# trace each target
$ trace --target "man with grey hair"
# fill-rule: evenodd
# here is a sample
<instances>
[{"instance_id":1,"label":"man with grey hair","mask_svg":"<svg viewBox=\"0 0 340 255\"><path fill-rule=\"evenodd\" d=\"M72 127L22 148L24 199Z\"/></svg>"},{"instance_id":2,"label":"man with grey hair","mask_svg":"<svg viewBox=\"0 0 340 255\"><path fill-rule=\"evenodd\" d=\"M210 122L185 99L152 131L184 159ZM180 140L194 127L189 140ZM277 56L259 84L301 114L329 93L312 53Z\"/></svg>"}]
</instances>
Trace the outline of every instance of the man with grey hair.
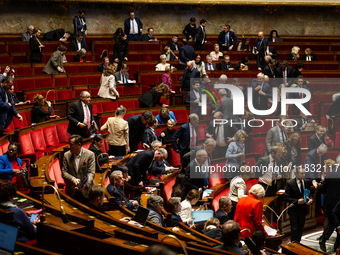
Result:
<instances>
[{"instance_id":1,"label":"man with grey hair","mask_svg":"<svg viewBox=\"0 0 340 255\"><path fill-rule=\"evenodd\" d=\"M191 79L198 78L200 78L200 72L195 68L194 67L194 62L192 61L188 61L186 64L187 67L184 70L183 78L181 84L181 92L189 91L191 87L190 85L191 83Z\"/></svg>"},{"instance_id":2,"label":"man with grey hair","mask_svg":"<svg viewBox=\"0 0 340 255\"><path fill-rule=\"evenodd\" d=\"M306 173L306 178L310 179L311 180L314 187L317 188L318 186L318 182L322 181L321 180L321 176L319 176L319 173L323 172L324 164L324 160L326 159L327 147L324 143L322 143L316 148L309 151L306 157L305 161L304 166ZM318 169L322 169L319 172Z\"/></svg>"},{"instance_id":3,"label":"man with grey hair","mask_svg":"<svg viewBox=\"0 0 340 255\"><path fill-rule=\"evenodd\" d=\"M29 25L27 28L27 33L26 31L23 35L22 33L21 40L22 41L29 41L31 39L34 27L32 26L34 25Z\"/></svg>"},{"instance_id":4,"label":"man with grey hair","mask_svg":"<svg viewBox=\"0 0 340 255\"><path fill-rule=\"evenodd\" d=\"M316 133L308 139L308 151L310 151L314 149L319 147L321 143L322 144L325 144L325 137L324 139L325 131L325 127L318 125L316 128Z\"/></svg>"},{"instance_id":5,"label":"man with grey hair","mask_svg":"<svg viewBox=\"0 0 340 255\"><path fill-rule=\"evenodd\" d=\"M136 155L126 163L126 167L128 167L128 172L131 177L131 184L135 186L139 185L146 186L147 178L148 174L152 175L153 174L150 170L151 167L153 163L153 161L161 161L167 158L169 156L168 155L167 151L163 148L159 148L158 150L154 151L146 150L148 151L143 151Z\"/></svg>"},{"instance_id":6,"label":"man with grey hair","mask_svg":"<svg viewBox=\"0 0 340 255\"><path fill-rule=\"evenodd\" d=\"M203 191L203 189L208 187L207 171L208 172L210 167L206 167L206 164L205 164L208 159L208 154L206 150L202 149L201 149L196 152L196 157L190 162L185 171L185 180L183 193L183 197L185 198L189 191L193 189Z\"/></svg>"},{"instance_id":7,"label":"man with grey hair","mask_svg":"<svg viewBox=\"0 0 340 255\"><path fill-rule=\"evenodd\" d=\"M267 133L266 140L266 150L264 154L264 155L268 155L270 152L272 147L276 145L276 143L280 142L284 143L287 142L288 138L288 136L287 131L284 126L286 118L284 116L280 116L279 119L279 121L277 121L276 126L272 127Z\"/></svg>"},{"instance_id":8,"label":"man with grey hair","mask_svg":"<svg viewBox=\"0 0 340 255\"><path fill-rule=\"evenodd\" d=\"M227 97L227 91L224 89L220 89L218 93L221 98L222 105L218 99L217 103L217 106L214 112L216 112L221 111L223 114L223 118L228 120L233 119L233 101L231 98Z\"/></svg>"},{"instance_id":9,"label":"man with grey hair","mask_svg":"<svg viewBox=\"0 0 340 255\"><path fill-rule=\"evenodd\" d=\"M231 220L229 220L223 224L222 229L221 241L223 242L223 245L218 245L213 248L218 249L234 253L235 254L243 254L241 255L249 254L244 250L240 248L239 249L239 245L241 240L241 229L240 225L236 222Z\"/></svg>"},{"instance_id":10,"label":"man with grey hair","mask_svg":"<svg viewBox=\"0 0 340 255\"><path fill-rule=\"evenodd\" d=\"M328 108L326 116L327 120L331 118L332 117L336 116L335 115L340 113L340 93L337 93L332 96L333 101L332 105Z\"/></svg>"},{"instance_id":11,"label":"man with grey hair","mask_svg":"<svg viewBox=\"0 0 340 255\"><path fill-rule=\"evenodd\" d=\"M170 165L167 160L163 159L162 161L153 161L153 163L150 169L150 170L154 176L159 176L168 171L170 171L179 168L175 168ZM160 148L162 147L162 142L158 140L154 140L151 144L150 146L152 151L156 151Z\"/></svg>"},{"instance_id":12,"label":"man with grey hair","mask_svg":"<svg viewBox=\"0 0 340 255\"><path fill-rule=\"evenodd\" d=\"M207 70L208 72L208 70L212 71L214 70L218 70L215 63L212 62L212 57L209 55L206 56L205 70Z\"/></svg>"},{"instance_id":13,"label":"man with grey hair","mask_svg":"<svg viewBox=\"0 0 340 255\"><path fill-rule=\"evenodd\" d=\"M219 199L219 209L215 212L214 217L219 219L220 223L220 224L224 224L226 222L230 219L228 215L231 211L232 205L231 199L225 196L224 196Z\"/></svg>"},{"instance_id":14,"label":"man with grey hair","mask_svg":"<svg viewBox=\"0 0 340 255\"><path fill-rule=\"evenodd\" d=\"M157 195L153 195L149 197L147 201L147 209L151 210L150 211L147 220L152 222L158 225L163 227L167 227L162 215L163 203L164 201L162 197Z\"/></svg>"},{"instance_id":15,"label":"man with grey hair","mask_svg":"<svg viewBox=\"0 0 340 255\"><path fill-rule=\"evenodd\" d=\"M67 118L69 121L67 132L72 135L72 134L76 134L80 135L84 138L88 138L89 136L89 129L95 124L93 115L92 114L92 104L90 103L91 99L91 97L90 93L86 91L82 91L80 95L80 100L72 103L70 107L70 109L67 114Z\"/></svg>"},{"instance_id":16,"label":"man with grey hair","mask_svg":"<svg viewBox=\"0 0 340 255\"><path fill-rule=\"evenodd\" d=\"M106 189L110 195L114 196L114 198L115 206L118 207L122 205L122 202L124 199L125 205L129 210L132 210L136 208L139 204L137 200L129 200L123 193L122 187L124 183L123 176L122 172L117 170L113 171L110 175L110 183L107 187Z\"/></svg>"},{"instance_id":17,"label":"man with grey hair","mask_svg":"<svg viewBox=\"0 0 340 255\"><path fill-rule=\"evenodd\" d=\"M246 88L246 90L248 86L252 88L253 94L253 106L258 110L267 110L268 108L268 104L267 100L272 97L272 89L269 84L265 83L264 80L264 74L260 72L257 76L257 79L254 79Z\"/></svg>"},{"instance_id":18,"label":"man with grey hair","mask_svg":"<svg viewBox=\"0 0 340 255\"><path fill-rule=\"evenodd\" d=\"M189 115L188 119L190 121L180 126L176 133L172 136L173 149L177 152L179 152L181 156L181 158L192 148L198 145L198 130L199 116L194 113Z\"/></svg>"}]
</instances>

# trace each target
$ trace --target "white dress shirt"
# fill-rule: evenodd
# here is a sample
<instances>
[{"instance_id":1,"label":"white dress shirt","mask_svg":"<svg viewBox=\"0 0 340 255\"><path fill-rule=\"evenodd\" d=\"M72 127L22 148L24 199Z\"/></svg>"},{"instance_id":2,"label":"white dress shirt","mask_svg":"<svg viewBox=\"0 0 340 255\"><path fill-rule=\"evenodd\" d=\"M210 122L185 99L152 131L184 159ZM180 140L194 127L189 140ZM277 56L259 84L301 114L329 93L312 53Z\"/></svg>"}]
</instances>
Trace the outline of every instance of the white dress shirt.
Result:
<instances>
[{"instance_id":1,"label":"white dress shirt","mask_svg":"<svg viewBox=\"0 0 340 255\"><path fill-rule=\"evenodd\" d=\"M134 31L134 34L138 34L139 33L138 29L138 25L135 19L131 20L130 18L130 30L129 34L133 34Z\"/></svg>"},{"instance_id":2,"label":"white dress shirt","mask_svg":"<svg viewBox=\"0 0 340 255\"><path fill-rule=\"evenodd\" d=\"M259 178L259 182L261 182L267 184L269 186L271 186L272 185L273 175L274 160L271 155L269 155L270 161L269 165L267 166L268 168L266 172Z\"/></svg>"},{"instance_id":3,"label":"white dress shirt","mask_svg":"<svg viewBox=\"0 0 340 255\"><path fill-rule=\"evenodd\" d=\"M83 124L85 124L86 126L87 122L87 114L86 112L88 108L90 120L91 120L91 112L88 106L87 104L86 106L86 104L82 102L83 109L84 113L84 117Z\"/></svg>"},{"instance_id":4,"label":"white dress shirt","mask_svg":"<svg viewBox=\"0 0 340 255\"><path fill-rule=\"evenodd\" d=\"M81 41L80 43L77 39L77 45L79 51L81 48Z\"/></svg>"}]
</instances>

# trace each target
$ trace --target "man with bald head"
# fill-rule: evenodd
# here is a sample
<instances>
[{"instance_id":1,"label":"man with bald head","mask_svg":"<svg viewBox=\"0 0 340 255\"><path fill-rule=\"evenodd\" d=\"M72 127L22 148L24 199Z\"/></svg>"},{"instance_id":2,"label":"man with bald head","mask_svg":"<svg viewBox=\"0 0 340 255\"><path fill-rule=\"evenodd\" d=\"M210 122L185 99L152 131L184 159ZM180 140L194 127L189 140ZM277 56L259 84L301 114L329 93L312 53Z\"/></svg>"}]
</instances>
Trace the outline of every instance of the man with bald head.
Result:
<instances>
[{"instance_id":1,"label":"man with bald head","mask_svg":"<svg viewBox=\"0 0 340 255\"><path fill-rule=\"evenodd\" d=\"M268 39L264 38L264 35L262 31L261 30L258 34L258 38L256 39L254 47L254 52L252 52L256 55L257 55L262 47L262 42L266 41L268 44L269 46L269 42Z\"/></svg>"},{"instance_id":2,"label":"man with bald head","mask_svg":"<svg viewBox=\"0 0 340 255\"><path fill-rule=\"evenodd\" d=\"M195 68L194 67L194 62L192 61L188 61L186 64L187 67L184 69L184 73L183 78L181 84L181 90L182 92L186 91L190 91L191 86L190 85L190 79L193 78L200 78L200 72Z\"/></svg>"},{"instance_id":3,"label":"man with bald head","mask_svg":"<svg viewBox=\"0 0 340 255\"><path fill-rule=\"evenodd\" d=\"M67 132L71 134L77 134L83 137L84 138L88 138L89 136L85 130L86 128L90 129L91 126L94 125L94 118L92 114L92 104L90 103L91 99L91 97L90 93L86 91L82 91L80 95L80 100L72 103L70 107L70 109L67 114L67 118L69 121Z\"/></svg>"}]
</instances>

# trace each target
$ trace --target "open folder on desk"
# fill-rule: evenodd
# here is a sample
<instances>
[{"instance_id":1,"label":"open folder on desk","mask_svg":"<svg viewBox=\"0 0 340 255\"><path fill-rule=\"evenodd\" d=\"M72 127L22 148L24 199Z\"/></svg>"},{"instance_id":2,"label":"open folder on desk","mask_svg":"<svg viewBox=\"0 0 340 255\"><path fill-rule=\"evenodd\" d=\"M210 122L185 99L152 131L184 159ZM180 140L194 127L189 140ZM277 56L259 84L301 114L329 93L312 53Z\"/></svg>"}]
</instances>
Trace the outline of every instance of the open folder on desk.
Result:
<instances>
[{"instance_id":1,"label":"open folder on desk","mask_svg":"<svg viewBox=\"0 0 340 255\"><path fill-rule=\"evenodd\" d=\"M192 214L192 218L194 219L192 223L196 225L203 226L204 226L205 222L210 218L213 217L214 212L212 211L214 210L201 210L199 211L193 211Z\"/></svg>"}]
</instances>

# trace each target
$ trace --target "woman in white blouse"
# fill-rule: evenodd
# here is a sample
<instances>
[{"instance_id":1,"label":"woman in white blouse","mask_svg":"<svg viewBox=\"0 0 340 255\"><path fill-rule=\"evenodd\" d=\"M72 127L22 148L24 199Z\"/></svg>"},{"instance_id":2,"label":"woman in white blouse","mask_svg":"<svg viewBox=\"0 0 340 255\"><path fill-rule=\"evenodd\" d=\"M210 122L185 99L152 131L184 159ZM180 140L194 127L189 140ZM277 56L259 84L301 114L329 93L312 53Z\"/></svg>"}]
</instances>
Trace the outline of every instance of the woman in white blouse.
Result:
<instances>
[{"instance_id":1,"label":"woman in white blouse","mask_svg":"<svg viewBox=\"0 0 340 255\"><path fill-rule=\"evenodd\" d=\"M212 60L219 60L219 57L222 56L223 58L223 53L218 50L220 49L218 44L215 44L214 47L214 51L211 52L210 55L212 58Z\"/></svg>"},{"instance_id":2,"label":"woman in white blouse","mask_svg":"<svg viewBox=\"0 0 340 255\"><path fill-rule=\"evenodd\" d=\"M245 182L250 179L252 174L251 169L249 166L242 166L240 169L240 175L235 176L231 181L230 184L230 188L228 196L232 202L232 206L231 211L232 212L228 213L230 219L233 220L235 214L236 206L240 198L246 195L247 193L246 183Z\"/></svg>"},{"instance_id":3,"label":"woman in white blouse","mask_svg":"<svg viewBox=\"0 0 340 255\"><path fill-rule=\"evenodd\" d=\"M161 62L156 65L155 67L155 71L165 71L166 66L168 66L171 64L166 63L167 58L165 54L162 54L160 57Z\"/></svg>"},{"instance_id":4,"label":"woman in white blouse","mask_svg":"<svg viewBox=\"0 0 340 255\"><path fill-rule=\"evenodd\" d=\"M190 190L185 199L181 203L181 210L179 213L180 216L183 222L187 222L189 225L192 221L192 205L194 205L198 202L200 197L200 193L198 190L194 189Z\"/></svg>"},{"instance_id":5,"label":"woman in white blouse","mask_svg":"<svg viewBox=\"0 0 340 255\"><path fill-rule=\"evenodd\" d=\"M194 68L195 68L200 72L201 76L206 74L205 65L203 61L202 62L202 57L200 53L198 53L195 55Z\"/></svg>"},{"instance_id":6,"label":"woman in white blouse","mask_svg":"<svg viewBox=\"0 0 340 255\"><path fill-rule=\"evenodd\" d=\"M119 94L117 90L116 89L116 83L115 79L114 74L116 70L116 65L111 65L107 67L107 68L104 72L101 77L100 84L101 85L99 90L98 92L98 96L105 98L115 99L119 97Z\"/></svg>"}]
</instances>

